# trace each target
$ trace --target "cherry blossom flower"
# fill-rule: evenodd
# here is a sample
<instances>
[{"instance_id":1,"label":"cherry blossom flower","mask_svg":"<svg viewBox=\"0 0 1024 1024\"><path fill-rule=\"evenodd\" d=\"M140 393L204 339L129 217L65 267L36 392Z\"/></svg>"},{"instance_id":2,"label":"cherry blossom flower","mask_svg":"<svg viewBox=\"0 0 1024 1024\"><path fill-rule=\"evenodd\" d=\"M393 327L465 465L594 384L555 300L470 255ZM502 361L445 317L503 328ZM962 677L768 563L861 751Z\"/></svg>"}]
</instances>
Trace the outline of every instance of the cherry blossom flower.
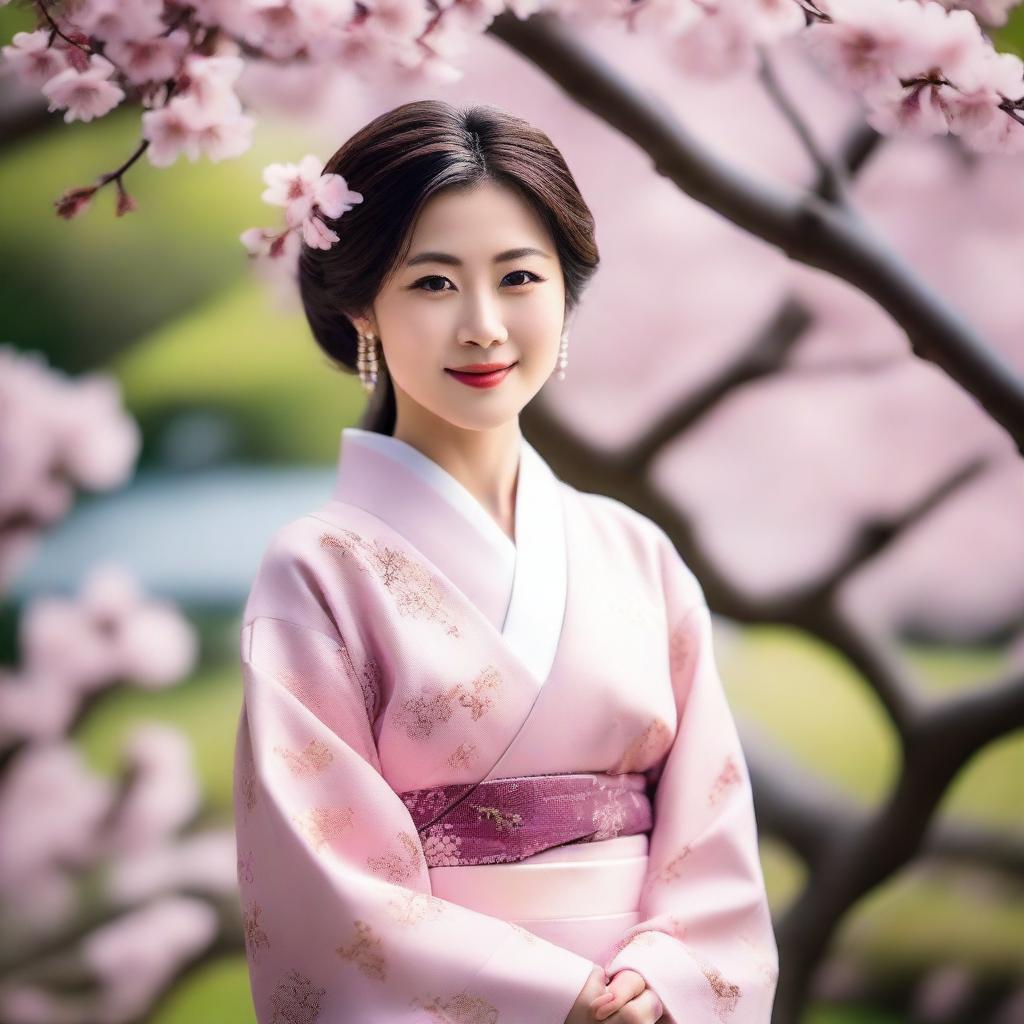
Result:
<instances>
[{"instance_id":1,"label":"cherry blossom flower","mask_svg":"<svg viewBox=\"0 0 1024 1024\"><path fill-rule=\"evenodd\" d=\"M360 193L349 190L343 176L336 174L322 174L323 163L314 155L308 154L297 164L273 164L264 170L264 179L268 186L261 196L268 203L285 206L285 215L287 223L294 225L308 218L316 207L329 217L336 218L363 199Z\"/></svg>"},{"instance_id":2,"label":"cherry blossom flower","mask_svg":"<svg viewBox=\"0 0 1024 1024\"><path fill-rule=\"evenodd\" d=\"M81 703L81 695L67 679L47 673L31 675L0 672L0 742L7 743L21 739L38 740L60 738L70 726Z\"/></svg>"},{"instance_id":3,"label":"cherry blossom flower","mask_svg":"<svg viewBox=\"0 0 1024 1024\"><path fill-rule=\"evenodd\" d=\"M997 72L990 57L994 49L978 23L1003 24L1015 0L817 0L813 5L790 0L524 0L252 0L201 0L169 7L160 0L79 0L61 13L62 30L19 33L2 52L23 80L40 86L54 109L65 109L65 121L88 120L106 113L123 99L125 87L137 87L147 159L156 167L168 167L181 155L218 161L240 155L250 147L254 120L245 113L234 86L249 58L308 68L311 87L323 70L340 68L370 84L451 84L463 76L454 59L505 10L522 19L542 11L591 23L614 22L631 32L645 32L665 44L670 59L688 73L712 77L757 72L761 47L799 33L835 79L863 95L869 122L882 132L920 136L953 131L977 151L1015 152L1024 127L1001 108L1017 91L1007 62ZM286 205L286 224L310 247L325 248L337 241L335 231L312 211L314 203L305 195ZM95 190L113 179L118 187L117 215L136 208L119 175L111 173L94 186L70 189L55 203L58 215L68 220L88 209ZM281 255L287 243L272 231L252 230L239 236L251 254ZM174 27L164 24L176 7Z\"/></svg>"},{"instance_id":4,"label":"cherry blossom flower","mask_svg":"<svg viewBox=\"0 0 1024 1024\"><path fill-rule=\"evenodd\" d=\"M1006 24L1009 10L1019 5L1020 0L944 0L945 6L950 8L955 7L972 12L980 21L993 26L1000 26Z\"/></svg>"},{"instance_id":5,"label":"cherry blossom flower","mask_svg":"<svg viewBox=\"0 0 1024 1024\"><path fill-rule=\"evenodd\" d=\"M757 64L756 41L745 21L736 15L730 7L725 6L707 11L685 31L675 36L669 43L669 51L672 57L684 71L711 78L734 74L738 69L753 73Z\"/></svg>"},{"instance_id":6,"label":"cherry blossom flower","mask_svg":"<svg viewBox=\"0 0 1024 1024\"><path fill-rule=\"evenodd\" d=\"M928 74L936 70L948 78L955 79L974 62L982 58L983 50L990 47L972 13L960 10L948 11L935 0L919 3L915 0L898 0L909 22L909 29L901 47L896 52L892 67L896 75L905 78Z\"/></svg>"},{"instance_id":7,"label":"cherry blossom flower","mask_svg":"<svg viewBox=\"0 0 1024 1024\"><path fill-rule=\"evenodd\" d=\"M185 153L192 162L199 158L199 148L193 119L194 108L183 102L181 97L175 97L163 107L142 113L142 135L149 143L146 154L150 162L157 167L167 167L174 163L180 154Z\"/></svg>"},{"instance_id":8,"label":"cherry blossom flower","mask_svg":"<svg viewBox=\"0 0 1024 1024\"><path fill-rule=\"evenodd\" d=\"M320 215L335 219L364 199L360 193L350 190L343 176L331 173L322 174L323 162L313 154L307 154L298 164L286 163L269 165L264 170L263 175L266 186L261 198L270 204L284 207L287 230L298 229L305 243L312 248L327 249L340 237L324 223ZM282 237L264 229L252 228L242 233L239 238L252 255L280 256L283 252Z\"/></svg>"},{"instance_id":9,"label":"cherry blossom flower","mask_svg":"<svg viewBox=\"0 0 1024 1024\"><path fill-rule=\"evenodd\" d=\"M11 43L0 48L0 52L20 80L31 86L41 86L69 66L63 49L49 43L50 33L43 28L32 32L21 31L14 34Z\"/></svg>"},{"instance_id":10,"label":"cherry blossom flower","mask_svg":"<svg viewBox=\"0 0 1024 1024\"><path fill-rule=\"evenodd\" d=\"M111 1021L136 1019L144 1016L159 993L163 991L179 970L212 943L218 932L217 912L206 901L192 897L169 895L133 910L93 931L82 940L81 949L85 963L101 981L101 997L95 1019Z\"/></svg>"},{"instance_id":11,"label":"cherry blossom flower","mask_svg":"<svg viewBox=\"0 0 1024 1024\"><path fill-rule=\"evenodd\" d=\"M64 192L54 203L59 216L65 219L72 219L87 210L91 204L92 198L97 190L97 186L74 187Z\"/></svg>"},{"instance_id":12,"label":"cherry blossom flower","mask_svg":"<svg viewBox=\"0 0 1024 1024\"><path fill-rule=\"evenodd\" d=\"M823 0L818 6L833 19L830 23L820 22L810 25L803 36L809 48L838 81L852 89L859 90L883 85L894 76L894 66L905 53L914 28L912 8L918 7L915 0L829 0Z\"/></svg>"},{"instance_id":13,"label":"cherry blossom flower","mask_svg":"<svg viewBox=\"0 0 1024 1024\"><path fill-rule=\"evenodd\" d=\"M131 852L116 854L107 868L107 892L120 905L128 905L149 900L159 894L174 891L204 891L216 896L233 896L237 891L237 861L236 840L232 829L191 834L174 843L162 843Z\"/></svg>"},{"instance_id":14,"label":"cherry blossom flower","mask_svg":"<svg viewBox=\"0 0 1024 1024\"><path fill-rule=\"evenodd\" d=\"M118 803L118 811L105 833L105 852L133 853L163 845L194 818L201 805L202 795L195 769L192 748L187 737L180 729L155 722L136 725L122 751L123 772L133 781Z\"/></svg>"},{"instance_id":15,"label":"cherry blossom flower","mask_svg":"<svg viewBox=\"0 0 1024 1024\"><path fill-rule=\"evenodd\" d=\"M312 217L302 221L301 228L303 240L308 247L326 250L330 248L333 243L339 240L339 236L328 228L319 218Z\"/></svg>"},{"instance_id":16,"label":"cherry blossom flower","mask_svg":"<svg viewBox=\"0 0 1024 1024\"><path fill-rule=\"evenodd\" d=\"M226 118L241 113L241 103L234 89L234 85L244 69L244 62L236 53L226 52L210 56L190 54L185 59L184 71L188 84L186 93L194 102L196 107L212 118Z\"/></svg>"},{"instance_id":17,"label":"cherry blossom flower","mask_svg":"<svg viewBox=\"0 0 1024 1024\"><path fill-rule=\"evenodd\" d=\"M323 34L335 31L350 21L358 10L353 0L255 0L248 4L225 5L218 15L217 21L232 34L270 59L285 60L296 56ZM417 0L389 0L392 5L402 4L410 10L417 5L422 12L426 7ZM375 3L367 5L372 16L382 4L379 0Z\"/></svg>"},{"instance_id":18,"label":"cherry blossom flower","mask_svg":"<svg viewBox=\"0 0 1024 1024\"><path fill-rule=\"evenodd\" d=\"M122 408L119 384L112 378L96 373L72 380L47 365L46 357L36 352L20 353L11 346L0 345L0 463L5 469L0 475L0 513L9 519L28 520L44 527L66 513L72 500L72 485L95 489L110 488L124 482L130 474L141 445L141 433L136 422Z\"/></svg>"},{"instance_id":19,"label":"cherry blossom flower","mask_svg":"<svg viewBox=\"0 0 1024 1024\"><path fill-rule=\"evenodd\" d=\"M651 0L639 6L635 14L630 14L630 23L636 30L648 32L663 32L673 34L681 33L691 27L704 16L700 7L691 0Z\"/></svg>"},{"instance_id":20,"label":"cherry blossom flower","mask_svg":"<svg viewBox=\"0 0 1024 1024\"><path fill-rule=\"evenodd\" d=\"M69 66L42 85L42 91L49 101L49 110L65 109L64 122L69 123L75 120L88 121L106 114L124 99L125 93L117 84L109 80L116 69L111 62L97 53L89 56L89 68L83 72Z\"/></svg>"},{"instance_id":21,"label":"cherry blossom flower","mask_svg":"<svg viewBox=\"0 0 1024 1024\"><path fill-rule=\"evenodd\" d=\"M41 872L56 867L68 867L90 863L100 851L97 841L104 817L108 814L114 795L113 782L88 771L81 754L71 741L33 744L12 762L6 774L0 809L0 832L10 839L0 845L0 892L7 898L13 896L19 887ZM47 814L38 813L41 805L49 809Z\"/></svg>"},{"instance_id":22,"label":"cherry blossom flower","mask_svg":"<svg viewBox=\"0 0 1024 1024\"><path fill-rule=\"evenodd\" d=\"M285 238L291 234L288 228L281 232L275 232L268 229L253 227L241 232L240 239L252 256L278 256L285 242Z\"/></svg>"},{"instance_id":23,"label":"cherry blossom flower","mask_svg":"<svg viewBox=\"0 0 1024 1024\"><path fill-rule=\"evenodd\" d=\"M109 42L137 39L149 39L160 34L165 28L162 20L163 0L133 0L129 4L119 0L81 0L74 6L72 19L76 27L88 35Z\"/></svg>"},{"instance_id":24,"label":"cherry blossom flower","mask_svg":"<svg viewBox=\"0 0 1024 1024\"><path fill-rule=\"evenodd\" d=\"M224 106L204 107L194 95L176 96L164 107L142 114L143 136L150 142L146 155L154 166L163 167L171 165L183 152L193 163L203 154L214 162L240 155L250 147L255 120L252 116L239 112L225 113Z\"/></svg>"},{"instance_id":25,"label":"cherry blossom flower","mask_svg":"<svg viewBox=\"0 0 1024 1024\"><path fill-rule=\"evenodd\" d=\"M978 139L989 132L997 121L1001 123L1011 121L1004 112L998 109L998 104L1004 99L1016 100L1024 97L1024 64L1016 55L988 51L983 59L973 62L959 77L956 88L944 90L942 100L950 130L973 140Z\"/></svg>"},{"instance_id":26,"label":"cherry blossom flower","mask_svg":"<svg viewBox=\"0 0 1024 1024\"><path fill-rule=\"evenodd\" d=\"M898 133L914 137L925 137L936 134L945 134L947 130L945 111L939 93L943 87L929 84L919 84L906 88L894 79L869 90L865 95L870 105L866 117L869 124L882 134L893 134Z\"/></svg>"},{"instance_id":27,"label":"cherry blossom flower","mask_svg":"<svg viewBox=\"0 0 1024 1024\"><path fill-rule=\"evenodd\" d=\"M140 84L152 81L161 81L172 78L177 72L189 43L189 34L183 29L177 29L168 36L136 40L114 39L107 44L106 52L130 82Z\"/></svg>"}]
</instances>

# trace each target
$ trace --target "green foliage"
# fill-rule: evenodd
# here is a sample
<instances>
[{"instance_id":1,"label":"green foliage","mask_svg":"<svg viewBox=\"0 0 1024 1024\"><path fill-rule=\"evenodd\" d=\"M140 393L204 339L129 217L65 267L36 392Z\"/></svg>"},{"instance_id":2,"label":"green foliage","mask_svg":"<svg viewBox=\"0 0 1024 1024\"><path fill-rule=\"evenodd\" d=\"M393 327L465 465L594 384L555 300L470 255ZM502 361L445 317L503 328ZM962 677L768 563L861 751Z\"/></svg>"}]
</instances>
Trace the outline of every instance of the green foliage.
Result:
<instances>
[{"instance_id":1,"label":"green foliage","mask_svg":"<svg viewBox=\"0 0 1024 1024\"><path fill-rule=\"evenodd\" d=\"M52 204L68 187L88 185L126 160L140 142L140 110L126 106L95 122L65 124L59 111L50 115L55 128L7 149L0 165L0 194L18 197L4 211L5 246L0 247L0 322L4 323L5 339L46 353L54 365L76 372L104 363L118 352L248 276L248 257L238 235L248 226L279 223L277 212L261 201L263 166L305 153L306 139L273 123L261 124L254 134L254 146L240 158L214 163L204 159L193 164L182 156L171 168L155 169L144 156L127 172L125 183L140 209L121 218L115 217L115 187L108 184L93 198L92 207L70 222L56 217Z\"/></svg>"},{"instance_id":2,"label":"green foliage","mask_svg":"<svg viewBox=\"0 0 1024 1024\"><path fill-rule=\"evenodd\" d=\"M1003 51L1015 53L1020 56L1024 56L1024 7L1019 6L1011 12L1006 25L994 30L990 34L997 49Z\"/></svg>"},{"instance_id":3,"label":"green foliage","mask_svg":"<svg viewBox=\"0 0 1024 1024\"><path fill-rule=\"evenodd\" d=\"M222 664L214 668L202 670L182 684L167 690L149 691L127 687L110 692L83 724L76 739L91 770L109 777L116 776L121 769L121 751L131 729L140 723L152 721L180 729L187 735L194 753L196 771L206 802L221 821L231 821L231 760L238 714L241 703L241 689L237 669L232 664Z\"/></svg>"},{"instance_id":4,"label":"green foliage","mask_svg":"<svg viewBox=\"0 0 1024 1024\"><path fill-rule=\"evenodd\" d=\"M0 8L0 45L6 45L17 31L32 31L36 25L36 17L31 4L24 1L20 3L12 2Z\"/></svg>"},{"instance_id":5,"label":"green foliage","mask_svg":"<svg viewBox=\"0 0 1024 1024\"><path fill-rule=\"evenodd\" d=\"M863 1009L844 1007L819 1006L813 1008L807 1016L806 1024L907 1024L902 1017Z\"/></svg>"},{"instance_id":6,"label":"green foliage","mask_svg":"<svg viewBox=\"0 0 1024 1024\"><path fill-rule=\"evenodd\" d=\"M898 747L885 713L857 674L835 650L804 634L774 627L758 627L744 631L742 643L724 651L719 662L734 708L758 723L800 762L811 766L827 780L865 802L879 799L895 776Z\"/></svg>"},{"instance_id":7,"label":"green foliage","mask_svg":"<svg viewBox=\"0 0 1024 1024\"><path fill-rule=\"evenodd\" d=\"M1019 937L1024 934L1024 902L1019 899L1019 883L983 870L935 863L914 865L861 899L843 923L836 940L836 950L850 952L866 964L870 973L921 971L952 960L982 974L989 970L1018 975L1024 971L1024 950Z\"/></svg>"},{"instance_id":8,"label":"green foliage","mask_svg":"<svg viewBox=\"0 0 1024 1024\"><path fill-rule=\"evenodd\" d=\"M110 366L124 388L126 404L145 431L174 412L199 407L222 411L232 420L243 439L238 456L270 462L335 462L341 427L356 421L365 403L357 376L336 369L315 345L301 312L283 313L272 307L264 287L249 277L145 337Z\"/></svg>"},{"instance_id":9,"label":"green foliage","mask_svg":"<svg viewBox=\"0 0 1024 1024\"><path fill-rule=\"evenodd\" d=\"M164 1002L147 1020L146 1024L242 1024L255 1024L255 1014L252 1003L247 966L244 957L240 955L236 957L223 957L192 972L177 985Z\"/></svg>"}]
</instances>

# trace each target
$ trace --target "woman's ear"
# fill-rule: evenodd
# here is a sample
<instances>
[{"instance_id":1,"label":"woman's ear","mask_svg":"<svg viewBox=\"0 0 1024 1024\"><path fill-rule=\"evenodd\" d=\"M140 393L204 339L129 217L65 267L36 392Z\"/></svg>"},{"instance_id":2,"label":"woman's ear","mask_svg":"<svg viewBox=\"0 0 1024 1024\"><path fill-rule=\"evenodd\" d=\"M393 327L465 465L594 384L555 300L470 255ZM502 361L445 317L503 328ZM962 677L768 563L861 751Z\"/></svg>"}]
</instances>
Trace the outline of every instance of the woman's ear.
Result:
<instances>
[{"instance_id":1,"label":"woman's ear","mask_svg":"<svg viewBox=\"0 0 1024 1024\"><path fill-rule=\"evenodd\" d=\"M364 311L348 313L348 317L357 331L363 334L371 333L377 335L377 324L374 318L373 311Z\"/></svg>"},{"instance_id":2,"label":"woman's ear","mask_svg":"<svg viewBox=\"0 0 1024 1024\"><path fill-rule=\"evenodd\" d=\"M364 333L371 332L377 335L376 325L372 318L364 315L352 315L350 318L353 324L359 332Z\"/></svg>"}]
</instances>

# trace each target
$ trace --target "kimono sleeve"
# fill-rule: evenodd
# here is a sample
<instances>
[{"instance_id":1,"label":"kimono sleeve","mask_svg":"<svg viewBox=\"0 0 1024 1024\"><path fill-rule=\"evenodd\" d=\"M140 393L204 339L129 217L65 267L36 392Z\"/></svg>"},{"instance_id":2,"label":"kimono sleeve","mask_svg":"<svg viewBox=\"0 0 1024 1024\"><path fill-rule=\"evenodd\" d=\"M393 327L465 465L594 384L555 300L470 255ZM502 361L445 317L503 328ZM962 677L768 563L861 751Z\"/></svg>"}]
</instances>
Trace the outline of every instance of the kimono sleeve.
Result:
<instances>
[{"instance_id":1,"label":"kimono sleeve","mask_svg":"<svg viewBox=\"0 0 1024 1024\"><path fill-rule=\"evenodd\" d=\"M355 631L342 622L334 635L298 622L261 613L242 625L241 646L244 691L236 736L234 798L239 887L251 988L258 1024L297 1020L313 1024L384 1024L407 1021L476 1020L562 1024L595 965L587 959L542 939L517 925L433 896L422 846L409 810L382 775L372 724L379 689ZM301 610L307 571L285 573L293 583L285 605L293 615ZM310 620L323 623L324 601L310 593ZM275 603L264 592L249 605L265 611Z\"/></svg>"},{"instance_id":2,"label":"kimono sleeve","mask_svg":"<svg viewBox=\"0 0 1024 1024\"><path fill-rule=\"evenodd\" d=\"M669 631L671 677L678 714L678 732L657 777L648 871L640 901L640 921L625 934L606 968L609 976L629 967L643 976L664 1003L663 1024L769 1024L778 974L778 954L760 861L751 786L737 731L716 666L712 645L712 618L699 584L666 537L662 563Z\"/></svg>"}]
</instances>

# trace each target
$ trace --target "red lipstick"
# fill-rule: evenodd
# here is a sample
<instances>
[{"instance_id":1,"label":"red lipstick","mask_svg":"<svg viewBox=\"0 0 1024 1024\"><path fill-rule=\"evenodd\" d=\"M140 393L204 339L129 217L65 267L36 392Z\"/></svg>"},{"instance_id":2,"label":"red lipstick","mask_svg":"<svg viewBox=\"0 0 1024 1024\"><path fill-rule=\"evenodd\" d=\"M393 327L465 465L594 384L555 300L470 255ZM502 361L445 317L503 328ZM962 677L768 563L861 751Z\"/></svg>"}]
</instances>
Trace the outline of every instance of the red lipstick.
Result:
<instances>
[{"instance_id":1,"label":"red lipstick","mask_svg":"<svg viewBox=\"0 0 1024 1024\"><path fill-rule=\"evenodd\" d=\"M510 373L517 363L513 362L508 364L492 363L488 364L482 363L470 364L456 369L446 368L445 372L460 382L476 388L488 388L496 386Z\"/></svg>"}]
</instances>

